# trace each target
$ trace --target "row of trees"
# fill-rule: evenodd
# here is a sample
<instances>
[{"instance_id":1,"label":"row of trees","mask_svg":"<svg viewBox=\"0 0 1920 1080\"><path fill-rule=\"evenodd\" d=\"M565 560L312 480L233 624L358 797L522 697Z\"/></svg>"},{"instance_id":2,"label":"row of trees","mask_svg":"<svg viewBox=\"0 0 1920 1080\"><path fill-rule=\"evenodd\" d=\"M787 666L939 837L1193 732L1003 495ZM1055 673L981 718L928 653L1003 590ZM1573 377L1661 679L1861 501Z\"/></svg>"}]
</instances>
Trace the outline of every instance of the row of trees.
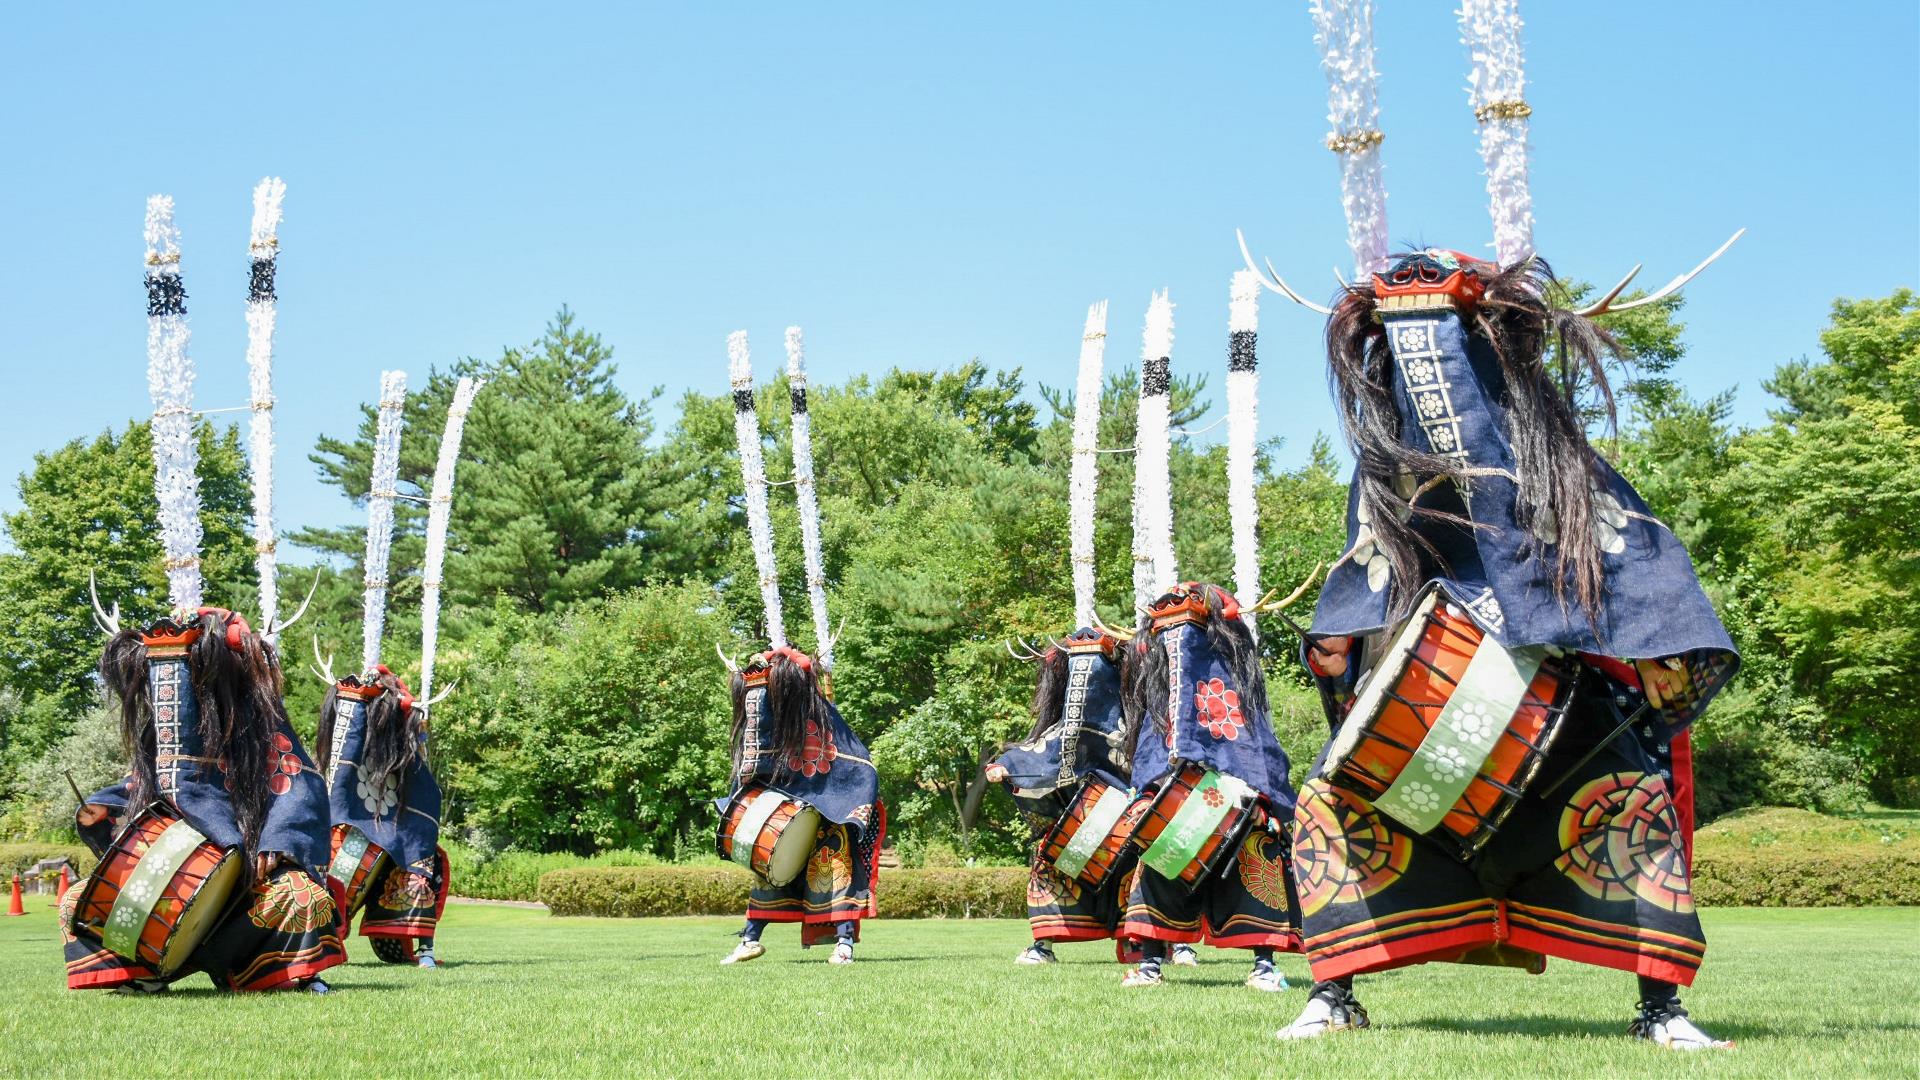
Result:
<instances>
[{"instance_id":1,"label":"row of trees","mask_svg":"<svg viewBox=\"0 0 1920 1080\"><path fill-rule=\"evenodd\" d=\"M689 393L665 429L655 421L658 393L632 398L615 386L611 349L564 310L533 345L434 373L409 402L400 481L425 494L452 385L465 373L489 378L469 422L453 516L441 666L461 687L435 713L436 758L450 797L448 819L480 843L544 850L644 847L666 854L703 841L724 775L726 700L713 642L743 650L761 638L762 613L741 517L729 398ZM1764 426L1734 430L1729 395L1692 402L1668 378L1683 350L1673 302L1630 313L1619 328L1631 362L1616 381L1626 413L1611 455L1688 545L1748 661L1737 686L1701 725L1703 801L1710 812L1754 801L1836 806L1861 798L1920 800L1913 656L1920 627L1920 304L1906 290L1880 300L1836 303L1823 360L1785 363L1766 387L1784 403ZM812 391L831 606L847 623L835 682L840 705L874 750L903 842L1012 851L1011 806L983 781L982 762L1024 726L1032 672L1000 649L1006 636L1060 633L1071 615L1065 494L1072 400L975 363L949 371L898 370ZM88 571L137 618L164 605L144 423L42 454L21 482L22 508L4 521L13 549L0 557L0 770L15 830L37 827L61 801L58 761L107 760L89 670L99 647L85 600ZM1343 549L1344 478L1324 440L1298 469L1274 469L1266 446L1258 481L1263 581L1292 583ZM322 556L315 568L284 570L292 592L324 568L311 617L286 644L290 707L309 726L321 688L305 671L306 633L353 656L358 629L361 529L302 529L290 539ZM210 595L245 609L252 601L243 455L231 428L201 432ZM1176 440L1172 460L1182 576L1230 579L1223 449ZM1101 454L1097 531L1102 610L1121 618L1130 606L1130 455ZM413 669L424 512L400 502L387 652L396 669ZM1278 624L1263 628L1283 739L1304 765L1325 729L1290 660L1296 642ZM320 439L310 460L356 506L366 498L374 418L370 406L357 433ZM775 532L791 612L805 611L797 522L789 488L775 488ZM1102 392L1101 446L1133 443L1133 372L1119 373ZM786 385L760 388L768 459L777 477L789 459ZM1212 407L1204 377L1175 383L1175 427L1200 427ZM812 629L788 619L804 646Z\"/></svg>"}]
</instances>

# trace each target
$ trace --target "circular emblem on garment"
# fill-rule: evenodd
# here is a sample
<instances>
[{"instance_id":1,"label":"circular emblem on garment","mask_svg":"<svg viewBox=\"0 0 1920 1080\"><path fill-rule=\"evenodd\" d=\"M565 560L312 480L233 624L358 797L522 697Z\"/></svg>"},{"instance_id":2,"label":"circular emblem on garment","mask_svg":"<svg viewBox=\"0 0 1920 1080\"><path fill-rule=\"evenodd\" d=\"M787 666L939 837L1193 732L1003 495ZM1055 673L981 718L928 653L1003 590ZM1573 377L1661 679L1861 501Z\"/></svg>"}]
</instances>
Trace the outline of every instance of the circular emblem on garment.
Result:
<instances>
[{"instance_id":1,"label":"circular emblem on garment","mask_svg":"<svg viewBox=\"0 0 1920 1080\"><path fill-rule=\"evenodd\" d=\"M1604 775L1578 788L1560 814L1559 838L1563 853L1555 862L1556 868L1591 896L1609 902L1638 899L1673 912L1692 912L1689 878L1674 809L1666 783L1659 775L1621 772Z\"/></svg>"},{"instance_id":2,"label":"circular emblem on garment","mask_svg":"<svg viewBox=\"0 0 1920 1080\"><path fill-rule=\"evenodd\" d=\"M844 829L836 828L824 828L807 865L807 886L814 893L841 893L850 888L853 881L853 868L851 858L846 846Z\"/></svg>"},{"instance_id":3,"label":"circular emblem on garment","mask_svg":"<svg viewBox=\"0 0 1920 1080\"><path fill-rule=\"evenodd\" d=\"M1068 906L1078 901L1080 894L1080 887L1077 881L1067 877L1050 865L1036 860L1032 866L1027 892L1027 901L1032 907Z\"/></svg>"},{"instance_id":4,"label":"circular emblem on garment","mask_svg":"<svg viewBox=\"0 0 1920 1080\"><path fill-rule=\"evenodd\" d=\"M1406 834L1392 830L1372 807L1357 796L1315 778L1301 789L1296 813L1292 863L1303 916L1311 915L1331 904L1358 901L1391 885L1404 874L1411 856L1411 841Z\"/></svg>"},{"instance_id":5,"label":"circular emblem on garment","mask_svg":"<svg viewBox=\"0 0 1920 1080\"><path fill-rule=\"evenodd\" d=\"M1250 831L1243 843L1238 864L1240 881L1250 895L1273 910L1287 912L1287 847L1283 837L1271 833L1263 826Z\"/></svg>"},{"instance_id":6,"label":"circular emblem on garment","mask_svg":"<svg viewBox=\"0 0 1920 1080\"><path fill-rule=\"evenodd\" d=\"M435 906L437 898L430 879L423 875L397 868L387 874L385 884L379 902L381 907L396 911L404 911L416 908L429 909Z\"/></svg>"}]
</instances>

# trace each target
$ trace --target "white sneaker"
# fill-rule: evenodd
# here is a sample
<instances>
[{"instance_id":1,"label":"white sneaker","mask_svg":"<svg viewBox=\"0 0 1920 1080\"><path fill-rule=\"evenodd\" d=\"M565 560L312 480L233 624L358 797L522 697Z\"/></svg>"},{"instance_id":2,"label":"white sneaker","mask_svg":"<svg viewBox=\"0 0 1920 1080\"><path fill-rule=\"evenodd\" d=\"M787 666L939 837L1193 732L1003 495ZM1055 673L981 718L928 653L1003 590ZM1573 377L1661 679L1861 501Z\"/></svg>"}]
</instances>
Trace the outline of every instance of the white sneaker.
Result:
<instances>
[{"instance_id":1,"label":"white sneaker","mask_svg":"<svg viewBox=\"0 0 1920 1080\"><path fill-rule=\"evenodd\" d=\"M1057 959L1051 948L1040 942L1036 941L1017 956L1015 963L1022 965L1042 965L1056 963Z\"/></svg>"},{"instance_id":2,"label":"white sneaker","mask_svg":"<svg viewBox=\"0 0 1920 1080\"><path fill-rule=\"evenodd\" d=\"M1685 1011L1677 1007L1663 1014L1650 1015L1643 1013L1630 1028L1630 1033L1664 1048L1678 1051L1689 1052L1711 1049L1732 1049L1734 1041L1714 1039L1691 1021Z\"/></svg>"},{"instance_id":3,"label":"white sneaker","mask_svg":"<svg viewBox=\"0 0 1920 1080\"><path fill-rule=\"evenodd\" d=\"M1246 978L1245 985L1256 990L1268 992L1276 992L1288 990L1289 985L1283 974L1273 967L1262 969L1255 969Z\"/></svg>"},{"instance_id":4,"label":"white sneaker","mask_svg":"<svg viewBox=\"0 0 1920 1080\"><path fill-rule=\"evenodd\" d=\"M432 949L421 950L417 955L416 962L418 967L424 969L436 969L438 965Z\"/></svg>"},{"instance_id":5,"label":"white sneaker","mask_svg":"<svg viewBox=\"0 0 1920 1080\"><path fill-rule=\"evenodd\" d=\"M721 965L731 965L756 959L765 954L766 950L764 945L758 941L751 941L741 940L728 956L721 961Z\"/></svg>"},{"instance_id":6,"label":"white sneaker","mask_svg":"<svg viewBox=\"0 0 1920 1080\"><path fill-rule=\"evenodd\" d=\"M1149 968L1142 966L1131 970L1124 976L1121 984L1123 988L1144 987L1161 985L1163 981L1163 976L1157 968Z\"/></svg>"},{"instance_id":7,"label":"white sneaker","mask_svg":"<svg viewBox=\"0 0 1920 1080\"><path fill-rule=\"evenodd\" d=\"M1191 944L1178 943L1173 946L1171 957L1171 963L1175 966L1199 966L1197 951Z\"/></svg>"},{"instance_id":8,"label":"white sneaker","mask_svg":"<svg viewBox=\"0 0 1920 1080\"><path fill-rule=\"evenodd\" d=\"M1324 994L1316 994L1310 998L1302 1012L1292 1023L1276 1032L1276 1037L1282 1041L1314 1038L1338 1031L1364 1029L1371 1025L1365 1009L1350 997L1340 1002Z\"/></svg>"},{"instance_id":9,"label":"white sneaker","mask_svg":"<svg viewBox=\"0 0 1920 1080\"><path fill-rule=\"evenodd\" d=\"M853 947L850 943L840 942L835 947L829 959L829 964L842 965L848 965L854 963L854 952Z\"/></svg>"}]
</instances>

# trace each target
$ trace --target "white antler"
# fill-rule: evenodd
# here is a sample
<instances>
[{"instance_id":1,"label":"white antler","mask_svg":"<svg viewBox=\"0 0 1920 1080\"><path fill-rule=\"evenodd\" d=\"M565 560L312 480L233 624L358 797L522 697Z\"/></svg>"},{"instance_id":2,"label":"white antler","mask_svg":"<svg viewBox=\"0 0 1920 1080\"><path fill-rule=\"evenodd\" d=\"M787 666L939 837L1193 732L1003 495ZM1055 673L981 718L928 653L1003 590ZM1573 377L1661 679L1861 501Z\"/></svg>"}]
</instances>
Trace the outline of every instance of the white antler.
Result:
<instances>
[{"instance_id":1,"label":"white antler","mask_svg":"<svg viewBox=\"0 0 1920 1080\"><path fill-rule=\"evenodd\" d=\"M314 672L328 686L334 685L337 681L332 671L333 656L329 654L323 658L321 654L316 632L312 637L312 642L315 661Z\"/></svg>"},{"instance_id":2,"label":"white antler","mask_svg":"<svg viewBox=\"0 0 1920 1080\"><path fill-rule=\"evenodd\" d=\"M729 672L737 674L739 671L738 663L724 651L719 642L715 641L714 647L717 655Z\"/></svg>"},{"instance_id":3,"label":"white antler","mask_svg":"<svg viewBox=\"0 0 1920 1080\"><path fill-rule=\"evenodd\" d=\"M1574 313L1583 317L1591 318L1605 314L1624 311L1652 304L1675 293L1725 253L1747 230L1743 226L1708 257L1688 272L1677 277L1661 288L1645 296L1623 303L1614 302L1641 269L1641 264L1637 264L1610 290L1597 302Z\"/></svg>"},{"instance_id":4,"label":"white antler","mask_svg":"<svg viewBox=\"0 0 1920 1080\"><path fill-rule=\"evenodd\" d=\"M120 606L118 602L114 603L111 613L104 610L97 594L97 584L95 572L89 571L89 589L96 626L110 637L119 633Z\"/></svg>"},{"instance_id":5,"label":"white antler","mask_svg":"<svg viewBox=\"0 0 1920 1080\"><path fill-rule=\"evenodd\" d=\"M1236 229L1236 236L1246 266L1264 287L1287 298L1300 305L1322 315L1332 315L1332 309L1306 299L1288 285L1273 268L1270 260L1266 261L1266 274L1256 264L1241 230Z\"/></svg>"},{"instance_id":6,"label":"white antler","mask_svg":"<svg viewBox=\"0 0 1920 1080\"><path fill-rule=\"evenodd\" d=\"M323 568L316 571L313 581L308 593L299 608L288 619L269 621L263 619L269 629L265 635L271 642L305 615L317 590L317 584L325 568Z\"/></svg>"}]
</instances>

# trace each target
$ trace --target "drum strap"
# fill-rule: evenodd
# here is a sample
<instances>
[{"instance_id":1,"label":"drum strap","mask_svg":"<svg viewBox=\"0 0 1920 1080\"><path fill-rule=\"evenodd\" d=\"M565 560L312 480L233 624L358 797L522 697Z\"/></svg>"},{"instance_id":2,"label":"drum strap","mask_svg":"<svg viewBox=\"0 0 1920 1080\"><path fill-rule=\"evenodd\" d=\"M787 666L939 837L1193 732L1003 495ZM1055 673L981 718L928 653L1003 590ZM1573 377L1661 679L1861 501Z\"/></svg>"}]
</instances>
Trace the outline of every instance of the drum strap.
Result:
<instances>
[{"instance_id":1,"label":"drum strap","mask_svg":"<svg viewBox=\"0 0 1920 1080\"><path fill-rule=\"evenodd\" d=\"M1077 877L1126 811L1131 801L1127 795L1117 788L1108 786L1086 813L1078 829L1068 841L1054 861L1055 869L1068 878Z\"/></svg>"},{"instance_id":2,"label":"drum strap","mask_svg":"<svg viewBox=\"0 0 1920 1080\"><path fill-rule=\"evenodd\" d=\"M1251 801L1253 793L1250 787L1235 777L1209 771L1196 786L1142 857L1142 861L1168 879L1175 878L1198 857L1201 847L1218 829L1230 810ZM1216 793L1223 798L1209 797Z\"/></svg>"},{"instance_id":3,"label":"drum strap","mask_svg":"<svg viewBox=\"0 0 1920 1080\"><path fill-rule=\"evenodd\" d=\"M102 944L109 951L125 959L139 961L138 947L142 933L154 908L181 867L206 838L184 820L176 820L154 840L122 883L102 933Z\"/></svg>"},{"instance_id":4,"label":"drum strap","mask_svg":"<svg viewBox=\"0 0 1920 1080\"><path fill-rule=\"evenodd\" d=\"M1439 825L1465 792L1509 726L1545 656L1544 647L1502 648L1489 637L1481 642L1436 721L1394 783L1375 802L1375 807L1415 832L1426 833Z\"/></svg>"},{"instance_id":5,"label":"drum strap","mask_svg":"<svg viewBox=\"0 0 1920 1080\"><path fill-rule=\"evenodd\" d=\"M770 789L763 789L755 795L744 811L732 838L731 849L731 861L751 870L755 843L766 823L787 798L780 793Z\"/></svg>"}]
</instances>

